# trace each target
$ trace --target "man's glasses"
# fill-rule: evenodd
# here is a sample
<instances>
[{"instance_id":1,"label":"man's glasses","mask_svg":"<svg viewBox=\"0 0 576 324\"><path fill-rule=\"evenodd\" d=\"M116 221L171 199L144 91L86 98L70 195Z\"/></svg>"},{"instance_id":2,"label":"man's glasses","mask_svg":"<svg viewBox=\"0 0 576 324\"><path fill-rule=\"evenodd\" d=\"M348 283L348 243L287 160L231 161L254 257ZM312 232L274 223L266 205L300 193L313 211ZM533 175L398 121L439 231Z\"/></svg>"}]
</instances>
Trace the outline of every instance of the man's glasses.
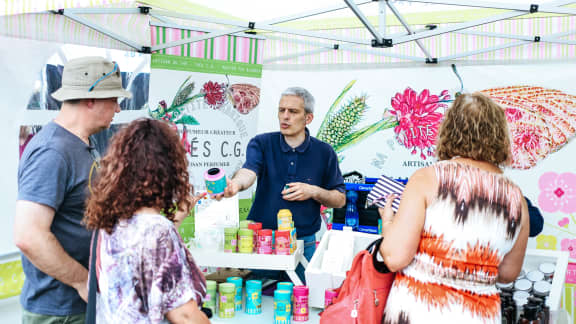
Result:
<instances>
[{"instance_id":1,"label":"man's glasses","mask_svg":"<svg viewBox=\"0 0 576 324\"><path fill-rule=\"evenodd\" d=\"M91 92L96 86L100 82L119 70L118 65L116 62L112 62L114 63L114 67L112 71L104 75L95 81L92 85L88 90L88 92Z\"/></svg>"}]
</instances>

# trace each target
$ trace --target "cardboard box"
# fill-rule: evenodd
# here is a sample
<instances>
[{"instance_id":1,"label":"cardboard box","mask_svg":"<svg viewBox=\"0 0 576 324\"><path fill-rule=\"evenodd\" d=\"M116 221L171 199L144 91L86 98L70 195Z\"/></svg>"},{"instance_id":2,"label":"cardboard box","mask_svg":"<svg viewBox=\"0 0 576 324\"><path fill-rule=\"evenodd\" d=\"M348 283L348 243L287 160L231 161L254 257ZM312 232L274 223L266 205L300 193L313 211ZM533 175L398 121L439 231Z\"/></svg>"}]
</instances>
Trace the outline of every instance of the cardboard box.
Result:
<instances>
[{"instance_id":1,"label":"cardboard box","mask_svg":"<svg viewBox=\"0 0 576 324\"><path fill-rule=\"evenodd\" d=\"M330 230L324 234L318 246L314 255L310 261L305 271L306 281L309 288L309 307L324 308L324 298L325 290L331 288L339 288L346 276L346 271L331 273L323 272L321 268L324 253L328 247L329 240L341 231ZM354 237L354 246L353 251L355 255L362 250L366 249L369 244L380 237L380 235L355 232L350 232Z\"/></svg>"}]
</instances>

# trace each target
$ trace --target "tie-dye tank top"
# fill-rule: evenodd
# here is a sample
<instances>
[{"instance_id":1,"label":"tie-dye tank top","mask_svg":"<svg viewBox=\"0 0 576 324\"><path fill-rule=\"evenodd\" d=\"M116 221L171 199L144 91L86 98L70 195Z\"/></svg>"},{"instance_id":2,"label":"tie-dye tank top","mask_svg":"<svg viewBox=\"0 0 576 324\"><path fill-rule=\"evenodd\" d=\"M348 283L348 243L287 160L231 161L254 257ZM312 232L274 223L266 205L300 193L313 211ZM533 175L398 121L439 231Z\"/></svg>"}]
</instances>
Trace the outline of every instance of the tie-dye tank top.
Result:
<instances>
[{"instance_id":1,"label":"tie-dye tank top","mask_svg":"<svg viewBox=\"0 0 576 324\"><path fill-rule=\"evenodd\" d=\"M419 245L415 257L407 267L397 273L385 310L383 323L501 323L500 302L498 292L495 286L499 265L503 258L512 248L518 236L520 227L522 194L518 187L504 176L452 161L441 161L434 166L438 182L438 191L435 198L427 208L425 221Z\"/></svg>"}]
</instances>

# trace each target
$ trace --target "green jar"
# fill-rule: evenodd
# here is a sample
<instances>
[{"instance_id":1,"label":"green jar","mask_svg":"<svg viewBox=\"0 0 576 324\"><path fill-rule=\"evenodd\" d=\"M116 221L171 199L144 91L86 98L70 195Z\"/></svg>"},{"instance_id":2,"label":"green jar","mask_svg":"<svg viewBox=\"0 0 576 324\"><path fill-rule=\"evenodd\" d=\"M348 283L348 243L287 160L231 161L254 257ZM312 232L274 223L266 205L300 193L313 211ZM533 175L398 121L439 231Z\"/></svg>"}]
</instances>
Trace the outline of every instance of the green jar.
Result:
<instances>
[{"instance_id":1,"label":"green jar","mask_svg":"<svg viewBox=\"0 0 576 324\"><path fill-rule=\"evenodd\" d=\"M235 300L236 288L235 284L231 283L220 283L219 286L220 297L219 298L219 318L233 318L235 314Z\"/></svg>"},{"instance_id":2,"label":"green jar","mask_svg":"<svg viewBox=\"0 0 576 324\"><path fill-rule=\"evenodd\" d=\"M206 295L205 300L203 304L203 307L211 309L211 310L214 315L216 311L217 293L217 285L216 281L211 280L207 280L206 283Z\"/></svg>"},{"instance_id":3,"label":"green jar","mask_svg":"<svg viewBox=\"0 0 576 324\"><path fill-rule=\"evenodd\" d=\"M251 220L243 220L239 222L240 226L239 225L240 229L245 228L247 229L249 224L253 223L252 222Z\"/></svg>"},{"instance_id":4,"label":"green jar","mask_svg":"<svg viewBox=\"0 0 576 324\"><path fill-rule=\"evenodd\" d=\"M233 253L237 252L237 236L238 228L234 227L226 227L228 228L224 228L224 252Z\"/></svg>"},{"instance_id":5,"label":"green jar","mask_svg":"<svg viewBox=\"0 0 576 324\"><path fill-rule=\"evenodd\" d=\"M240 228L238 232L238 252L241 253L252 253L254 244L253 243L253 231L250 229Z\"/></svg>"}]
</instances>

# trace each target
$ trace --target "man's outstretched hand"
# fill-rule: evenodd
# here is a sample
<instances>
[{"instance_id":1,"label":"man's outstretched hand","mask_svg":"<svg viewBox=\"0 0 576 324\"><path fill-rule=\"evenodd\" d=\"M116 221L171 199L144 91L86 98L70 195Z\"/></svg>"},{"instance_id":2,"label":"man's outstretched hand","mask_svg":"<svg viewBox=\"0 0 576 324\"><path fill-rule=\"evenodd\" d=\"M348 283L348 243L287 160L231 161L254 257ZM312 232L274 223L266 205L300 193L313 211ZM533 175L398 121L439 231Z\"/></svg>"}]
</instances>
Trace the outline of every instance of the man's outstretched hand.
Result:
<instances>
[{"instance_id":1,"label":"man's outstretched hand","mask_svg":"<svg viewBox=\"0 0 576 324\"><path fill-rule=\"evenodd\" d=\"M241 190L240 185L239 185L234 181L230 179L226 178L226 181L227 185L223 193L217 194L218 195L214 195L211 197L219 201L223 198L227 198L235 196Z\"/></svg>"}]
</instances>

